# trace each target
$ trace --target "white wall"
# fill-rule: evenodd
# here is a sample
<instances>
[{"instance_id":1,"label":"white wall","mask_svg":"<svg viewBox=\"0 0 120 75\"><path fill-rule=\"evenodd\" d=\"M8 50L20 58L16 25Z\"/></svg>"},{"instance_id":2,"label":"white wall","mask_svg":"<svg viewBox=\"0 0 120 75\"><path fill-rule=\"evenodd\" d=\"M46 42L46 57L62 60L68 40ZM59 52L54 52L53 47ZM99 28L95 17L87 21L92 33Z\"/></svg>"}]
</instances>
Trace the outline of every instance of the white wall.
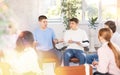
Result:
<instances>
[{"instance_id":1,"label":"white wall","mask_svg":"<svg viewBox=\"0 0 120 75\"><path fill-rule=\"evenodd\" d=\"M37 1L31 0L6 0L10 11L12 12L12 15L10 16L14 17L14 18L18 24L19 25L19 29L22 30L26 30L24 29L31 30L32 30L34 26L37 22L38 12L38 3L37 2L38 0Z\"/></svg>"}]
</instances>

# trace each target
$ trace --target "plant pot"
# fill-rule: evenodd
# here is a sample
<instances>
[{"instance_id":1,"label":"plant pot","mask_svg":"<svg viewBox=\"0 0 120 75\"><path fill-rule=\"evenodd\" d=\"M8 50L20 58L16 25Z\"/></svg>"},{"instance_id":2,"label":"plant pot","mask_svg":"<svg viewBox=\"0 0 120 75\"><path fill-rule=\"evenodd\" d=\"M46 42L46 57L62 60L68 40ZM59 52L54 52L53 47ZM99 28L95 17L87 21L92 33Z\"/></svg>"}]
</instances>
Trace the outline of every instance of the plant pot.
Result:
<instances>
[{"instance_id":1,"label":"plant pot","mask_svg":"<svg viewBox=\"0 0 120 75\"><path fill-rule=\"evenodd\" d=\"M96 52L94 45L95 45L95 38L93 38L97 35L94 34L96 34L96 30L92 28L90 29L89 30L89 35L90 43L89 50L90 48L89 52Z\"/></svg>"}]
</instances>

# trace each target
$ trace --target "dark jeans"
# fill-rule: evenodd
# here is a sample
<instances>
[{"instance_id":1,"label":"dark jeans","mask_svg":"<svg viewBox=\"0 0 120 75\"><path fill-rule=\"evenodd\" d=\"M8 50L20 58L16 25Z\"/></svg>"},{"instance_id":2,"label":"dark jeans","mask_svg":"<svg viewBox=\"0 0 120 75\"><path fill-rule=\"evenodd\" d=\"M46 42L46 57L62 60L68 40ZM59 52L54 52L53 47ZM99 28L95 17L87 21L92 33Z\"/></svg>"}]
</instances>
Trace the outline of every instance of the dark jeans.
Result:
<instances>
[{"instance_id":1,"label":"dark jeans","mask_svg":"<svg viewBox=\"0 0 120 75\"><path fill-rule=\"evenodd\" d=\"M110 75L112 74L106 73L94 72L94 74L92 75Z\"/></svg>"},{"instance_id":2,"label":"dark jeans","mask_svg":"<svg viewBox=\"0 0 120 75\"><path fill-rule=\"evenodd\" d=\"M81 65L85 63L86 61L85 53L81 50L73 49L67 49L64 53L64 66L69 66L70 59L73 57L75 57L79 59L80 60L79 64Z\"/></svg>"},{"instance_id":3,"label":"dark jeans","mask_svg":"<svg viewBox=\"0 0 120 75\"><path fill-rule=\"evenodd\" d=\"M62 62L62 53L61 52L56 50L57 49L52 49L48 51L37 50L39 51L37 51L38 53L40 66L41 67L44 59L51 58L55 59L56 65L56 67L60 66Z\"/></svg>"},{"instance_id":4,"label":"dark jeans","mask_svg":"<svg viewBox=\"0 0 120 75\"><path fill-rule=\"evenodd\" d=\"M86 57L86 63L88 64L92 64L93 61L98 61L98 57L97 53L93 53L95 54L87 54Z\"/></svg>"}]
</instances>

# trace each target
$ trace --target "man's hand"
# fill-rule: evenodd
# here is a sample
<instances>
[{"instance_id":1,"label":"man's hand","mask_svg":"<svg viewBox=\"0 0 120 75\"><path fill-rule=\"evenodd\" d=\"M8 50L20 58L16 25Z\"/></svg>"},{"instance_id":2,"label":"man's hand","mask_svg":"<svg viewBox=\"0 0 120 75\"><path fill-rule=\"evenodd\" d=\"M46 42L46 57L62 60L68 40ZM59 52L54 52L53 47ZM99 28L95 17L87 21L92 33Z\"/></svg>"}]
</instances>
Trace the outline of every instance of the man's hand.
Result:
<instances>
[{"instance_id":1,"label":"man's hand","mask_svg":"<svg viewBox=\"0 0 120 75\"><path fill-rule=\"evenodd\" d=\"M98 62L97 61L93 61L92 64L94 66L98 65Z\"/></svg>"},{"instance_id":2,"label":"man's hand","mask_svg":"<svg viewBox=\"0 0 120 75\"><path fill-rule=\"evenodd\" d=\"M55 39L53 40L54 44L60 43L58 41L58 40L59 39Z\"/></svg>"},{"instance_id":3,"label":"man's hand","mask_svg":"<svg viewBox=\"0 0 120 75\"><path fill-rule=\"evenodd\" d=\"M69 39L68 43L77 43L75 44L80 45L81 43L76 41L70 40Z\"/></svg>"},{"instance_id":4,"label":"man's hand","mask_svg":"<svg viewBox=\"0 0 120 75\"><path fill-rule=\"evenodd\" d=\"M73 41L72 40L68 40L68 43L73 43Z\"/></svg>"},{"instance_id":5,"label":"man's hand","mask_svg":"<svg viewBox=\"0 0 120 75\"><path fill-rule=\"evenodd\" d=\"M81 43L80 42L76 42L76 44L81 45Z\"/></svg>"},{"instance_id":6,"label":"man's hand","mask_svg":"<svg viewBox=\"0 0 120 75\"><path fill-rule=\"evenodd\" d=\"M63 37L61 40L60 38L58 42L60 43L65 41L64 40Z\"/></svg>"}]
</instances>

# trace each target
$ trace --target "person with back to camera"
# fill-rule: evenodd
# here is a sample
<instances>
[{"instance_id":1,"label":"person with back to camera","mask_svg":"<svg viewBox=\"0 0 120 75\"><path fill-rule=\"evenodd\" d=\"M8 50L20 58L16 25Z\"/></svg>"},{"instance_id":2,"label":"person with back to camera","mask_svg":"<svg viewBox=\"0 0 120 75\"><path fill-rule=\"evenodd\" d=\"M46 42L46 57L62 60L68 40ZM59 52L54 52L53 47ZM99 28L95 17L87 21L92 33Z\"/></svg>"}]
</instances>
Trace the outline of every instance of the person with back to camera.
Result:
<instances>
[{"instance_id":1,"label":"person with back to camera","mask_svg":"<svg viewBox=\"0 0 120 75\"><path fill-rule=\"evenodd\" d=\"M61 62L60 61L61 59L60 52L57 51L54 47L54 45L58 43L58 40L57 40L54 32L53 29L47 27L47 23L48 25L47 21L47 17L43 15L40 15L38 18L39 23L39 27L34 30L33 35L34 33L35 44L35 48L39 56L40 60L40 67L42 68L42 64L41 66L42 62L42 60L48 58L54 58L56 61L56 67L59 66L60 66Z\"/></svg>"},{"instance_id":2,"label":"person with back to camera","mask_svg":"<svg viewBox=\"0 0 120 75\"><path fill-rule=\"evenodd\" d=\"M41 74L42 71L41 71L39 67L37 54L33 47L34 38L33 37L32 33L29 31L25 31L21 32L17 39L16 43L16 47L15 50L11 50L9 54L9 56L8 54L5 58L6 62L8 62L10 64L12 72L12 75L20 75L18 74L27 75L34 75Z\"/></svg>"},{"instance_id":3,"label":"person with back to camera","mask_svg":"<svg viewBox=\"0 0 120 75\"><path fill-rule=\"evenodd\" d=\"M111 41L115 44L120 48L120 34L115 30L117 29L116 26L115 22L110 20L108 22L107 20L104 24L106 25L104 25L106 29L107 28L111 29L112 33Z\"/></svg>"},{"instance_id":4,"label":"person with back to camera","mask_svg":"<svg viewBox=\"0 0 120 75\"><path fill-rule=\"evenodd\" d=\"M86 32L78 27L79 23L79 20L77 18L73 18L69 20L69 23L70 29L66 31L64 35L64 39L65 43L68 43L68 45L67 49L64 53L64 64L65 66L69 66L69 62L72 57L76 57L77 58L80 60L79 64L81 65L85 63L86 61L86 59L84 51L84 47L88 46L89 44L88 38Z\"/></svg>"},{"instance_id":5,"label":"person with back to camera","mask_svg":"<svg viewBox=\"0 0 120 75\"><path fill-rule=\"evenodd\" d=\"M107 28L103 28L99 30L98 36L99 40L102 44L103 45L99 48L97 52L98 52L98 57L99 61L98 62L96 61L95 60L92 64L97 68L97 72L94 73L94 75L120 75L120 53L119 49L115 46L114 46L110 40L112 36L111 30Z\"/></svg>"}]
</instances>

